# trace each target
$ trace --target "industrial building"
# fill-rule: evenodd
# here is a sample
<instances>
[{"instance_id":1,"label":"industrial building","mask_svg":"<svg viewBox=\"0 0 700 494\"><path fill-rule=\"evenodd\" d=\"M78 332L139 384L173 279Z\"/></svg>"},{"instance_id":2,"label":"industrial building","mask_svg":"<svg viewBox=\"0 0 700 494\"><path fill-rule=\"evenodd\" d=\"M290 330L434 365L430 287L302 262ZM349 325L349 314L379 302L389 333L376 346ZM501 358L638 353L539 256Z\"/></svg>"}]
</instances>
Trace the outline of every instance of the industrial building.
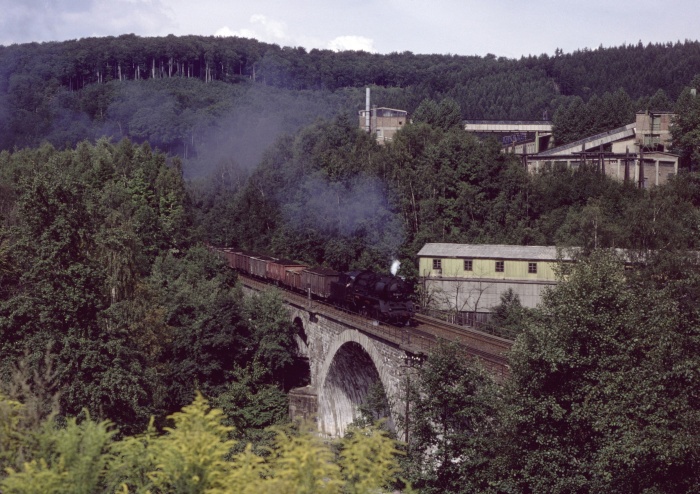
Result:
<instances>
[{"instance_id":1,"label":"industrial building","mask_svg":"<svg viewBox=\"0 0 700 494\"><path fill-rule=\"evenodd\" d=\"M670 152L671 140L670 128L673 120L673 112L638 112L634 123L564 145L540 151L538 146L531 140L503 148L521 156L529 172L533 173L558 167L576 169L582 166L591 167L606 175L616 179L634 182L642 188L666 183L668 179L678 173L679 156Z\"/></svg>"},{"instance_id":2,"label":"industrial building","mask_svg":"<svg viewBox=\"0 0 700 494\"><path fill-rule=\"evenodd\" d=\"M363 110L359 111L359 116L360 126L376 137L378 143L382 144L393 139L394 135L407 123L407 111L381 107L375 107L368 110Z\"/></svg>"},{"instance_id":3,"label":"industrial building","mask_svg":"<svg viewBox=\"0 0 700 494\"><path fill-rule=\"evenodd\" d=\"M395 134L408 123L408 111L382 107L373 107L370 103L370 89L366 88L366 105L365 109L359 111L359 126L367 132L374 135L379 144L384 144L392 140Z\"/></svg>"},{"instance_id":4,"label":"industrial building","mask_svg":"<svg viewBox=\"0 0 700 494\"><path fill-rule=\"evenodd\" d=\"M487 313L501 302L501 295L510 288L518 296L522 305L529 308L535 307L541 300L543 291L557 284L556 267L562 262L571 262L572 256L552 246L480 245L443 243L428 243L418 253L420 278L424 294L424 304L457 314Z\"/></svg>"}]
</instances>

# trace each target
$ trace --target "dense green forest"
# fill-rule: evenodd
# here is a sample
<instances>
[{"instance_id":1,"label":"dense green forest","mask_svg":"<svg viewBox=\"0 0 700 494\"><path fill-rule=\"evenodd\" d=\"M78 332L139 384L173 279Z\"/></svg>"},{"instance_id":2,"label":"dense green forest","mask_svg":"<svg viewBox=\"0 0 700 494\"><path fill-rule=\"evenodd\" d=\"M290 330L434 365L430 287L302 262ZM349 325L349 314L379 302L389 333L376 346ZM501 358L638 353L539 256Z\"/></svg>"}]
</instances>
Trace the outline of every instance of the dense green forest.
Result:
<instances>
[{"instance_id":1,"label":"dense green forest","mask_svg":"<svg viewBox=\"0 0 700 494\"><path fill-rule=\"evenodd\" d=\"M0 485L3 492L366 492L411 486L425 493L598 493L695 493L699 482L700 375L700 264L700 100L691 90L700 88L700 44L637 45L511 60L494 57L308 51L235 38L141 38L132 36L0 47L0 384ZM410 403L398 426L410 432L407 444L393 440L377 426L363 428L376 413L369 396L354 432L332 447L287 424L287 391L308 383L308 370L296 355L295 331L276 292L244 298L234 275L204 244L235 246L344 270L373 267L384 271L398 257L403 277L416 281L415 254L427 241L581 246L580 257L536 310L526 310L506 297L493 320L516 334L509 380L500 384L448 344L428 357L403 390ZM585 166L527 175L518 157L502 152L499 143L466 134L459 126L463 118L541 118L545 109L554 120L556 140L563 142L628 122L639 109L673 109L678 115L672 138L685 166L667 185L644 189L610 179ZM409 109L414 118L384 147L358 128L356 115L369 84L378 105Z\"/></svg>"},{"instance_id":2,"label":"dense green forest","mask_svg":"<svg viewBox=\"0 0 700 494\"><path fill-rule=\"evenodd\" d=\"M0 156L4 223L0 236L0 375L22 395L38 396L40 412L74 415L85 409L95 418L108 418L125 432L143 430L152 416L163 417L189 403L197 390L245 406L240 397L267 394L269 411L254 418L264 427L287 415L283 392L304 382L304 374L297 373L293 350L295 330L285 316L279 300L272 295L244 300L235 285L235 276L191 236L192 219L178 161L152 151L147 143L138 147L125 140L116 146L102 140L94 145L83 143L74 150L57 151L48 146ZM232 375L238 375L239 386L230 387ZM241 409L240 420L248 420Z\"/></svg>"}]
</instances>

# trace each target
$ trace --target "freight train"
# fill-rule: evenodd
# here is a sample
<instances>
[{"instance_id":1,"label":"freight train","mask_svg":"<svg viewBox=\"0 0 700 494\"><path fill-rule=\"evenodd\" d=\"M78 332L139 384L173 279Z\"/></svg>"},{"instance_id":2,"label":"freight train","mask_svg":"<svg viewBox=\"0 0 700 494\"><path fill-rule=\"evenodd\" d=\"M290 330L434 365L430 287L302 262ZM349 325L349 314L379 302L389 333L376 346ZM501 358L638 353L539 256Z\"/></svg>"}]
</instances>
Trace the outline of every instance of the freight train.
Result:
<instances>
[{"instance_id":1,"label":"freight train","mask_svg":"<svg viewBox=\"0 0 700 494\"><path fill-rule=\"evenodd\" d=\"M343 273L321 267L311 267L297 262L234 249L210 247L227 262L228 266L245 275L265 280L271 283L329 302L336 306L385 322L398 325L408 325L414 316L414 308L411 298L411 290L407 283L399 277L392 275L382 275L368 270Z\"/></svg>"}]
</instances>

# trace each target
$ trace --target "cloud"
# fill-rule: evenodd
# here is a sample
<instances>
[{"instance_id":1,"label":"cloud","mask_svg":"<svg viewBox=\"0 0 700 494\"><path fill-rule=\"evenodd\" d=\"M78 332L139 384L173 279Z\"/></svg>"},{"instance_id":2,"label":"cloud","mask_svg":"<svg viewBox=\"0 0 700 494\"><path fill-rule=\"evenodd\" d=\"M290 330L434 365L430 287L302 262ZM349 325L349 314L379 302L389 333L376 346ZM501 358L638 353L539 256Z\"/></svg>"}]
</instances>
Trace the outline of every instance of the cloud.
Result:
<instances>
[{"instance_id":1,"label":"cloud","mask_svg":"<svg viewBox=\"0 0 700 494\"><path fill-rule=\"evenodd\" d=\"M250 17L250 22L254 24L259 24L263 29L265 34L278 39L287 39L286 30L286 23L269 19L265 15L257 14Z\"/></svg>"},{"instance_id":2,"label":"cloud","mask_svg":"<svg viewBox=\"0 0 700 494\"><path fill-rule=\"evenodd\" d=\"M214 36L227 37L237 36L249 38L250 37L254 37L254 32L244 29L240 31L235 31L231 29L227 26L225 26L215 31Z\"/></svg>"},{"instance_id":3,"label":"cloud","mask_svg":"<svg viewBox=\"0 0 700 494\"><path fill-rule=\"evenodd\" d=\"M255 14L250 17L249 21L250 27L244 27L238 30L233 30L226 26L219 29L215 32L215 36L236 36L248 38L254 38L260 41L273 43L288 44L291 40L287 33L287 27L285 23L277 20L271 19L261 14Z\"/></svg>"},{"instance_id":4,"label":"cloud","mask_svg":"<svg viewBox=\"0 0 700 494\"><path fill-rule=\"evenodd\" d=\"M215 31L215 36L235 36L247 38L253 38L263 42L274 43L289 46L303 46L308 49L315 48L325 48L337 51L365 51L371 53L378 52L374 47L374 40L361 36L352 35L336 37L330 41L325 41L314 36L309 36L308 30L304 30L303 34L299 35L291 34L286 23L266 16L262 14L254 14L249 17L248 24L237 29L233 29L226 25Z\"/></svg>"},{"instance_id":5,"label":"cloud","mask_svg":"<svg viewBox=\"0 0 700 494\"><path fill-rule=\"evenodd\" d=\"M328 48L335 51L364 51L370 53L376 53L376 49L374 47L374 40L367 37L350 35L351 36L343 36L337 37L328 43Z\"/></svg>"}]
</instances>

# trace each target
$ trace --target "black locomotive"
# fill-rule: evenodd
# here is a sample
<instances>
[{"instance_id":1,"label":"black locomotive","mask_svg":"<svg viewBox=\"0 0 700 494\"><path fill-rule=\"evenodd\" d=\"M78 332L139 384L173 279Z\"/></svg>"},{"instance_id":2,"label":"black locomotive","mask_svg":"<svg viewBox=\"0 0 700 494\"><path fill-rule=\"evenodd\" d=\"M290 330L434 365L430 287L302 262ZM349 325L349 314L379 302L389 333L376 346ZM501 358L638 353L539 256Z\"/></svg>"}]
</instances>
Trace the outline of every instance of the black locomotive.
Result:
<instances>
[{"instance_id":1,"label":"black locomotive","mask_svg":"<svg viewBox=\"0 0 700 494\"><path fill-rule=\"evenodd\" d=\"M401 278L391 275L383 275L368 271L355 271L341 274L338 281L332 282L330 300L334 303L367 316L396 324L407 324L414 315L413 304L410 299L411 294L408 285Z\"/></svg>"}]
</instances>

